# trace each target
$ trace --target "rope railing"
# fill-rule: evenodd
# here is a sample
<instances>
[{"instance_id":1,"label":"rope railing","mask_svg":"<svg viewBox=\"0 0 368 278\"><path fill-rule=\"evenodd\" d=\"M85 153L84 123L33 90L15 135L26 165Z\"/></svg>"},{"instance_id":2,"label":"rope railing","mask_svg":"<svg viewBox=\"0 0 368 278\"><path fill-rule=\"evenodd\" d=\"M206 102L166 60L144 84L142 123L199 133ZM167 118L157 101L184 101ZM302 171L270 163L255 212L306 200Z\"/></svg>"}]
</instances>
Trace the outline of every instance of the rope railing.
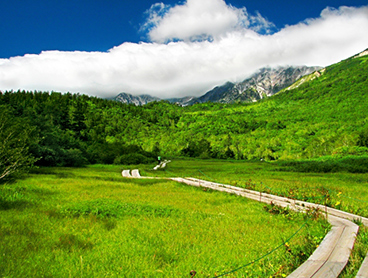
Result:
<instances>
[{"instance_id":1,"label":"rope railing","mask_svg":"<svg viewBox=\"0 0 368 278\"><path fill-rule=\"evenodd\" d=\"M280 244L265 254L257 258L246 264L232 270L213 277L214 278L222 277L238 271L256 263L269 256L275 252L286 244L290 242L293 238L297 236L299 232L303 229L314 215L319 211L319 207L322 205L320 203L315 210L314 209L313 214L310 214L304 223L289 237ZM200 174L208 179L211 181L215 180L209 176L199 169L200 170L197 170ZM321 198L325 198L325 196L320 196Z\"/></svg>"},{"instance_id":2,"label":"rope railing","mask_svg":"<svg viewBox=\"0 0 368 278\"><path fill-rule=\"evenodd\" d=\"M309 220L310 220L311 216L304 222L304 224L300 226L298 230L295 232L287 239L282 243L270 251L258 258L244 265L232 270L219 275L212 277L215 278L222 277L238 271L251 265L256 263L256 262L260 261L273 253L279 249L284 246L292 240L306 225Z\"/></svg>"}]
</instances>

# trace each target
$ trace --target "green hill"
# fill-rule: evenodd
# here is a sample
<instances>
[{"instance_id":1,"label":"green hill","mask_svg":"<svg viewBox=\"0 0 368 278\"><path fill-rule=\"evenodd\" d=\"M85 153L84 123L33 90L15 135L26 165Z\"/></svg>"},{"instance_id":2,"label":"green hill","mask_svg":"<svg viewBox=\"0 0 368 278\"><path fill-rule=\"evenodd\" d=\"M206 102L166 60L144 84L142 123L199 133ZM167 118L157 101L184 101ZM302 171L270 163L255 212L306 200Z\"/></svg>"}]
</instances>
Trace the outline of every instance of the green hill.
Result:
<instances>
[{"instance_id":1,"label":"green hill","mask_svg":"<svg viewBox=\"0 0 368 278\"><path fill-rule=\"evenodd\" d=\"M12 134L21 134L23 140L17 141L15 137L9 146L21 148L21 157L26 151L38 159L37 164L42 165L76 166L88 163L126 163L153 162L158 154L166 156L186 156L206 158L219 158L281 160L317 158L323 156L367 155L368 139L368 55L362 55L345 60L305 77L292 86L273 96L255 103L220 104L204 103L186 107L182 107L166 102L154 102L139 107L82 95L63 94L52 92L0 92L0 117L7 125L1 127L0 136L2 142ZM0 157L9 157L4 147ZM4 161L0 165L4 170L8 161ZM27 157L26 161L33 161Z\"/></svg>"},{"instance_id":2,"label":"green hill","mask_svg":"<svg viewBox=\"0 0 368 278\"><path fill-rule=\"evenodd\" d=\"M351 58L326 68L318 73L314 73L310 76L320 76L315 78L311 78L296 88L283 91L276 95L263 101L248 105L241 104L233 105L219 105L207 104L188 107L178 123L175 134L172 134L170 141L179 141L181 137L187 135L186 140L182 141L183 145L190 146L191 141L205 139L211 143L212 149L216 154L223 154L228 147L234 154L236 158L256 159L283 159L310 158L339 153L360 153L367 150L359 147L367 147L368 123L368 102L367 98L368 88L368 55L357 58Z\"/></svg>"}]
</instances>

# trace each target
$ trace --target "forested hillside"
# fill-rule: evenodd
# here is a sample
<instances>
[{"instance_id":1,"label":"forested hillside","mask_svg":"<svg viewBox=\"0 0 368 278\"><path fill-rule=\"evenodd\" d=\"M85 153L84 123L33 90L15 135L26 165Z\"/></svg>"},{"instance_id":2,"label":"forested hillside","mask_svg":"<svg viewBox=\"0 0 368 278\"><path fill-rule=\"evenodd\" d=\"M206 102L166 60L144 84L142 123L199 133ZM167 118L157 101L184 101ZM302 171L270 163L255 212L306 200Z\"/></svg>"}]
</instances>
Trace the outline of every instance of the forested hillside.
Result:
<instances>
[{"instance_id":1,"label":"forested hillside","mask_svg":"<svg viewBox=\"0 0 368 278\"><path fill-rule=\"evenodd\" d=\"M181 107L165 102L153 102L141 107L82 95L62 94L54 92L0 92L0 139L2 143L9 139L9 145L2 148L1 157L9 157L11 149L18 149L28 163L34 157L37 165L62 166L76 166L88 163L138 163L154 162L156 155L225 158L279 160L305 158L313 158L329 155L358 155L367 154L368 140L368 56L348 59L318 72L314 73L315 79L311 78L296 88L284 91L267 99L252 104L224 104L206 103L185 107ZM0 171L4 171L11 161L6 162L2 159Z\"/></svg>"}]
</instances>

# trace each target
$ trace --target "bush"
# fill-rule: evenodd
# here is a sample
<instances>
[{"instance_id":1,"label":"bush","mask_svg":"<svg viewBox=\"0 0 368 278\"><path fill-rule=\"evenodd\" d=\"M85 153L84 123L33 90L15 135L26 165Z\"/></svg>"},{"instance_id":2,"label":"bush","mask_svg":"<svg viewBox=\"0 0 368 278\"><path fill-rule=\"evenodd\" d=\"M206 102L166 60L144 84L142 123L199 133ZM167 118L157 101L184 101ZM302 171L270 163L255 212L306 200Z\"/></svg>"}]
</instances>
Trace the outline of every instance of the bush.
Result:
<instances>
[{"instance_id":1,"label":"bush","mask_svg":"<svg viewBox=\"0 0 368 278\"><path fill-rule=\"evenodd\" d=\"M185 156L207 158L212 157L212 150L210 142L205 139L200 139L202 140L194 141L190 141L187 146L187 147L181 150L181 154Z\"/></svg>"},{"instance_id":2,"label":"bush","mask_svg":"<svg viewBox=\"0 0 368 278\"><path fill-rule=\"evenodd\" d=\"M70 150L66 150L64 154L64 161L63 166L72 167L81 167L87 164L88 162L88 161L83 155L82 151L78 149L68 149Z\"/></svg>"},{"instance_id":3,"label":"bush","mask_svg":"<svg viewBox=\"0 0 368 278\"><path fill-rule=\"evenodd\" d=\"M368 149L368 129L365 130L359 133L358 142L358 146L365 147L367 147Z\"/></svg>"},{"instance_id":4,"label":"bush","mask_svg":"<svg viewBox=\"0 0 368 278\"><path fill-rule=\"evenodd\" d=\"M297 172L311 172L320 173L339 172L362 173L368 173L368 156L347 156L342 158L328 157L324 157L314 160L287 161L280 161L276 163L286 169L279 169L282 170Z\"/></svg>"},{"instance_id":5,"label":"bush","mask_svg":"<svg viewBox=\"0 0 368 278\"><path fill-rule=\"evenodd\" d=\"M368 155L368 147L360 146L343 146L345 147L340 147L336 149L333 151L333 155L338 157L342 157L351 155L358 156Z\"/></svg>"},{"instance_id":6,"label":"bush","mask_svg":"<svg viewBox=\"0 0 368 278\"><path fill-rule=\"evenodd\" d=\"M143 155L139 153L131 153L129 154L122 155L114 159L114 164L122 164L126 165L139 164L146 164L151 163L155 161L155 159Z\"/></svg>"},{"instance_id":7,"label":"bush","mask_svg":"<svg viewBox=\"0 0 368 278\"><path fill-rule=\"evenodd\" d=\"M94 147L90 152L92 157L94 157L94 162L106 164L124 164L128 165L131 164L145 164L153 162L156 160L156 157L153 153L145 151L140 146L134 145L126 145L122 143L117 142L113 143L108 143L96 145Z\"/></svg>"}]
</instances>

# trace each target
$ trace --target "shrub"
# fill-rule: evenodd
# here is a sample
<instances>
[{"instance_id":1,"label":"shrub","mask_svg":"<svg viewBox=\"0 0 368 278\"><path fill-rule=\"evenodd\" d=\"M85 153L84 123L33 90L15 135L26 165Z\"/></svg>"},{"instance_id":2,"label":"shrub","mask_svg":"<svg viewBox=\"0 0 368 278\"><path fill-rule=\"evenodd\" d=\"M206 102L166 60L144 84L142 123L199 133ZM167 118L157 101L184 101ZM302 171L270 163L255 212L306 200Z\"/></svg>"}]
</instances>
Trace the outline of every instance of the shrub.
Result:
<instances>
[{"instance_id":1,"label":"shrub","mask_svg":"<svg viewBox=\"0 0 368 278\"><path fill-rule=\"evenodd\" d=\"M151 157L144 156L143 154L137 153L131 153L129 154L125 154L118 157L114 159L114 164L122 164L126 165L139 164L146 164L154 162L155 160Z\"/></svg>"},{"instance_id":2,"label":"shrub","mask_svg":"<svg viewBox=\"0 0 368 278\"><path fill-rule=\"evenodd\" d=\"M288 161L278 162L278 165L285 167L287 171L300 172L311 172L320 173L339 172L362 173L368 173L368 156L367 155L363 156L346 156L341 158L329 157L322 157L318 159L314 160L310 160Z\"/></svg>"},{"instance_id":3,"label":"shrub","mask_svg":"<svg viewBox=\"0 0 368 278\"><path fill-rule=\"evenodd\" d=\"M200 139L202 140L194 141L190 141L187 146L186 148L182 149L181 154L185 156L207 158L212 157L212 150L210 142L205 139Z\"/></svg>"},{"instance_id":4,"label":"shrub","mask_svg":"<svg viewBox=\"0 0 368 278\"><path fill-rule=\"evenodd\" d=\"M96 161L97 162L105 164L127 164L125 165L134 164L145 164L153 162L156 160L156 156L153 153L145 151L140 146L134 145L127 145L117 142L112 143L108 143L104 144L96 145L92 151Z\"/></svg>"},{"instance_id":5,"label":"shrub","mask_svg":"<svg viewBox=\"0 0 368 278\"><path fill-rule=\"evenodd\" d=\"M63 165L69 167L80 167L85 165L89 162L88 161L83 155L82 151L78 149L68 149L70 150L66 150L64 154L64 161Z\"/></svg>"},{"instance_id":6,"label":"shrub","mask_svg":"<svg viewBox=\"0 0 368 278\"><path fill-rule=\"evenodd\" d=\"M368 155L368 147L358 146L346 146L337 148L333 151L333 155L339 157L341 157L351 155L361 156L364 155Z\"/></svg>"}]
</instances>

